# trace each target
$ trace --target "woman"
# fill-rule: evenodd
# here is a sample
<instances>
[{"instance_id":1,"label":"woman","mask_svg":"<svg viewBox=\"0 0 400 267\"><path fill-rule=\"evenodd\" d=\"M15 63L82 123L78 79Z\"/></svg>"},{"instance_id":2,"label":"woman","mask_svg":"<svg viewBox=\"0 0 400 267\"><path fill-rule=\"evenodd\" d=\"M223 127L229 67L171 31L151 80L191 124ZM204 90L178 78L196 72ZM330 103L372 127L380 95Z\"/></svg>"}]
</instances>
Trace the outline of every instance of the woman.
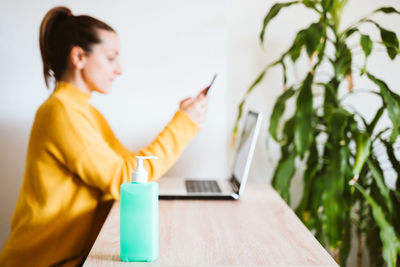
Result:
<instances>
[{"instance_id":1,"label":"woman","mask_svg":"<svg viewBox=\"0 0 400 267\"><path fill-rule=\"evenodd\" d=\"M115 31L105 23L89 16L74 16L68 8L58 7L49 11L45 16L40 27L40 47L46 84L49 88L49 79L54 78L56 82L56 87L53 93L38 109L32 129L29 143L23 184L11 223L11 234L0 255L0 266L73 266L81 264L90 249L95 235L104 218L99 218L99 205L103 199L119 199L120 185L130 179L130 175L135 166L135 155L154 155L158 157L158 161L146 162L150 180L160 177L173 164L196 133L205 116L208 100L203 91L194 99L188 98L182 101L174 117L151 145L136 154L132 154L117 140L105 119L89 102L91 92L108 93L116 76L121 74L122 70L118 60L119 48L119 40Z\"/></svg>"}]
</instances>

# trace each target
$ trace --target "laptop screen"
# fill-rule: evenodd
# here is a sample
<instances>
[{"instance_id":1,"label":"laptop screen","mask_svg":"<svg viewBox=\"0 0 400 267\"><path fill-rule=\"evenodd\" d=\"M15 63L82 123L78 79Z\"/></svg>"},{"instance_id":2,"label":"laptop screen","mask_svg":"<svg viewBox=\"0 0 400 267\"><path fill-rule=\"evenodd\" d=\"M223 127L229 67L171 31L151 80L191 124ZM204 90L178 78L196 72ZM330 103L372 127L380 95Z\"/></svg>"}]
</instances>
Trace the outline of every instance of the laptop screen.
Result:
<instances>
[{"instance_id":1,"label":"laptop screen","mask_svg":"<svg viewBox=\"0 0 400 267\"><path fill-rule=\"evenodd\" d=\"M256 143L259 130L261 123L261 114L251 111L249 111L245 122L244 127L240 135L240 142L237 149L236 156L233 169L233 177L238 187L239 188L242 183L245 183L247 178L250 167L253 154ZM244 189L240 188L240 192Z\"/></svg>"}]
</instances>

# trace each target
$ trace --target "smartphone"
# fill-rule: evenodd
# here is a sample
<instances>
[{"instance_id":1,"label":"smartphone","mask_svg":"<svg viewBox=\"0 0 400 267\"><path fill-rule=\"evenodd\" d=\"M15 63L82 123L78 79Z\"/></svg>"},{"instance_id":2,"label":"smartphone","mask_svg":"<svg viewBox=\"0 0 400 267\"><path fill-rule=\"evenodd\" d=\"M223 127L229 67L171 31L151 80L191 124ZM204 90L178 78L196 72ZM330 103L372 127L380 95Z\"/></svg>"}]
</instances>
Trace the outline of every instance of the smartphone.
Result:
<instances>
[{"instance_id":1,"label":"smartphone","mask_svg":"<svg viewBox=\"0 0 400 267\"><path fill-rule=\"evenodd\" d=\"M217 74L214 74L214 75L209 85L207 86L204 94L207 95L209 90L212 86L217 76Z\"/></svg>"}]
</instances>

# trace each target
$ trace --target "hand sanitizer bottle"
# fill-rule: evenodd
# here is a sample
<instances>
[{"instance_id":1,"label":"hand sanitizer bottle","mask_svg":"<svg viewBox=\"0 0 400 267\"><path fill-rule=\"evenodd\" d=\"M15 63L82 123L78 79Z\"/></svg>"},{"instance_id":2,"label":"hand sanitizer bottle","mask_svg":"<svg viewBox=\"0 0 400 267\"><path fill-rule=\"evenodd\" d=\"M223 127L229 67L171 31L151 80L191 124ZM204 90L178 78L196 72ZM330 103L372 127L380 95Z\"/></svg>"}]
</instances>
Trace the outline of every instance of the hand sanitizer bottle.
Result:
<instances>
[{"instance_id":1,"label":"hand sanitizer bottle","mask_svg":"<svg viewBox=\"0 0 400 267\"><path fill-rule=\"evenodd\" d=\"M135 170L132 174L132 182L123 183L120 188L121 195L120 204L120 257L122 261L130 261L145 262L154 261L158 256L158 184L155 182L147 182L148 174L143 165L143 159L154 159L157 157L151 156L145 157L137 156L137 166Z\"/></svg>"}]
</instances>

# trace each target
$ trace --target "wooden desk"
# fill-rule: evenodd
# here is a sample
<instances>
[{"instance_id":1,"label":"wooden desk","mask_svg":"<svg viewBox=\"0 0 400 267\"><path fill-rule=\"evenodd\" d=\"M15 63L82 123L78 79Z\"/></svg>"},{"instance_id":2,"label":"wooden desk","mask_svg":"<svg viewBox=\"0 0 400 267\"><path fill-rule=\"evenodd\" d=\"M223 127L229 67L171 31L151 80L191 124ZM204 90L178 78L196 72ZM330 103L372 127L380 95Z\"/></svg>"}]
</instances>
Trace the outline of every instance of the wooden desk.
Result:
<instances>
[{"instance_id":1,"label":"wooden desk","mask_svg":"<svg viewBox=\"0 0 400 267\"><path fill-rule=\"evenodd\" d=\"M250 184L246 186L245 193L239 201L222 200L160 200L159 205L159 257L155 262L145 263L126 263L120 261L119 228L119 201L114 204L84 265L85 266L228 266L338 266L335 262L275 191L268 184Z\"/></svg>"}]
</instances>

